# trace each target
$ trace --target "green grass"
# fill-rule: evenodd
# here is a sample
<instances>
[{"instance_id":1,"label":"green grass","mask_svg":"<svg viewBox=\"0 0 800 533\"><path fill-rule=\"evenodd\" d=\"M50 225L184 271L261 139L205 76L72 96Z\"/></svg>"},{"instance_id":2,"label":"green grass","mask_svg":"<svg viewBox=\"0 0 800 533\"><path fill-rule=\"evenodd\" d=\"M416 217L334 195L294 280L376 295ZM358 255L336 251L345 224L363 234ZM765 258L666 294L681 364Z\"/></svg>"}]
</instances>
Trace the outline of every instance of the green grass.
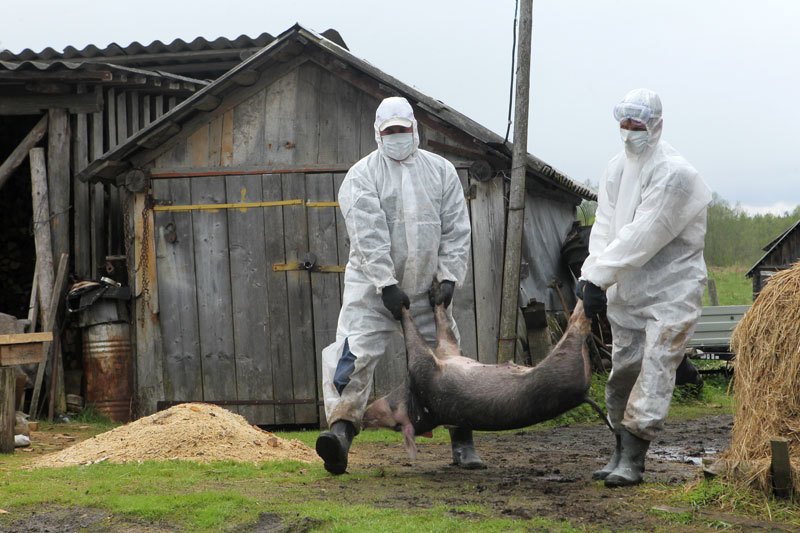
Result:
<instances>
[{"instance_id":1,"label":"green grass","mask_svg":"<svg viewBox=\"0 0 800 533\"><path fill-rule=\"evenodd\" d=\"M729 267L709 267L709 279L714 279L716 284L719 305L747 305L752 304L752 279L745 277L748 268L742 266L733 266ZM709 299L707 289L703 299L703 305L711 305Z\"/></svg>"},{"instance_id":2,"label":"green grass","mask_svg":"<svg viewBox=\"0 0 800 533\"><path fill-rule=\"evenodd\" d=\"M290 525L301 521L319 531L524 531L535 529L558 531L578 531L568 523L536 518L529 520L496 518L490 508L479 505L453 505L432 501L427 507L417 510L388 508L368 499L352 504L342 489L356 481L379 482L383 471L361 475L344 475L332 480L319 464L311 465L295 462L270 462L259 465L230 462L219 462L206 465L180 461L120 465L106 464L56 469L18 470L0 478L0 502L9 515L0 516L0 529L11 516L19 516L41 504L100 508L114 517L165 524L188 531L217 531L224 528L231 530L256 521L260 513L278 513Z\"/></svg>"},{"instance_id":3,"label":"green grass","mask_svg":"<svg viewBox=\"0 0 800 533\"><path fill-rule=\"evenodd\" d=\"M772 496L759 491L715 478L701 480L678 487L659 485L652 485L644 489L645 500L662 502L681 508L689 508L687 513L659 513L668 520L677 524L702 523L715 528L730 528L730 524L715 515L722 513L752 518L768 522L777 522L795 527L800 526L800 510L796 501L776 499ZM699 511L705 511L707 516L698 516Z\"/></svg>"}]
</instances>

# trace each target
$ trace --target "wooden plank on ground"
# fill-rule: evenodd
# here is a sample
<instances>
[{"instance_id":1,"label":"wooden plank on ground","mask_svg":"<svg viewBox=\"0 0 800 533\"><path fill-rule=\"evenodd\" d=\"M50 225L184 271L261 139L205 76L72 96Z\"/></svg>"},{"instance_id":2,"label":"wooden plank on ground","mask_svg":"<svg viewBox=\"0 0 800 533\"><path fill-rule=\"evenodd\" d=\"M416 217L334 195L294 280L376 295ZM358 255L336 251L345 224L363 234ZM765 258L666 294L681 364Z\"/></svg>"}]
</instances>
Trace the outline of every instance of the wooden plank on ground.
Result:
<instances>
[{"instance_id":1,"label":"wooden plank on ground","mask_svg":"<svg viewBox=\"0 0 800 533\"><path fill-rule=\"evenodd\" d=\"M237 395L240 400L272 400L274 396L272 377L273 372L272 355L270 349L272 333L269 326L267 279L269 265L266 258L263 208L227 209L230 255L230 277L231 283ZM262 176L249 176L229 176L225 178L228 200L232 203L260 201L262 197ZM275 410L273 405L240 406L239 411L251 424L275 424ZM274 231L273 227L265 231Z\"/></svg>"},{"instance_id":2,"label":"wooden plank on ground","mask_svg":"<svg viewBox=\"0 0 800 533\"><path fill-rule=\"evenodd\" d=\"M271 379L274 400L293 400L290 325L289 321L286 273L272 271L272 265L286 262L284 236L285 226L281 207L263 208L265 253L269 326L268 356L272 363L272 375L264 378ZM264 175L262 179L262 201L277 201L282 199L281 175ZM289 404L275 406L275 424L295 424L294 406Z\"/></svg>"},{"instance_id":3,"label":"wooden plank on ground","mask_svg":"<svg viewBox=\"0 0 800 533\"><path fill-rule=\"evenodd\" d=\"M468 261L468 267L463 285L455 291L452 307L452 312L459 330L461 340L460 344L463 354L470 358L477 359L477 340L475 310L475 299L473 269L473 255L471 249ZM464 189L468 188L467 170L461 169L458 174Z\"/></svg>"},{"instance_id":4,"label":"wooden plank on ground","mask_svg":"<svg viewBox=\"0 0 800 533\"><path fill-rule=\"evenodd\" d=\"M202 378L196 292L198 288L195 273L195 261L194 238L191 213L161 211L154 214L157 273L159 284L160 323L163 342L164 399L171 401L199 401L203 399ZM153 193L156 198L172 200L177 203L191 202L190 178L169 180L153 180Z\"/></svg>"},{"instance_id":5,"label":"wooden plank on ground","mask_svg":"<svg viewBox=\"0 0 800 533\"><path fill-rule=\"evenodd\" d=\"M480 229L472 233L476 320L477 332L478 360L483 363L497 364L497 348L502 280L503 244L505 240L504 224L505 224L503 190L503 182L500 178L485 182L476 182L476 197L470 202L472 226Z\"/></svg>"},{"instance_id":6,"label":"wooden plank on ground","mask_svg":"<svg viewBox=\"0 0 800 533\"><path fill-rule=\"evenodd\" d=\"M324 348L335 341L339 310L341 306L340 292L338 275L334 273L311 272L311 287L313 311L313 326L316 361L316 370L317 398L323 398L321 382L322 370L322 360L321 353ZM320 265L334 265L338 260L335 207L307 209L309 248ZM334 189L333 176L329 174L306 175L307 201L334 201ZM320 421L324 420L324 407L320 407Z\"/></svg>"},{"instance_id":7,"label":"wooden plank on ground","mask_svg":"<svg viewBox=\"0 0 800 533\"><path fill-rule=\"evenodd\" d=\"M237 393L231 300L230 264L229 260L227 216L224 211L203 210L192 213L192 221L194 236L195 264L200 342L203 376L203 400L237 400ZM193 178L191 182L191 201L196 204L226 203L225 181L218 177L203 178Z\"/></svg>"}]
</instances>

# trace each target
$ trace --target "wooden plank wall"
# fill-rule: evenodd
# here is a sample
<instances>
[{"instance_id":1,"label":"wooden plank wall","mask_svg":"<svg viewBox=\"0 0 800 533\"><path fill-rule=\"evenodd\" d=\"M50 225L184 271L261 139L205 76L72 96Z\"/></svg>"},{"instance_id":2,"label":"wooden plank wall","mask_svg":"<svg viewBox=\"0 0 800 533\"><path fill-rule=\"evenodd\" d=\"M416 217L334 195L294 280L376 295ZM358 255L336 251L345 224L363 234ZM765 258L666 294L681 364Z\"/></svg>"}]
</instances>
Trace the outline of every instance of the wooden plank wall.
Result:
<instances>
[{"instance_id":1,"label":"wooden plank wall","mask_svg":"<svg viewBox=\"0 0 800 533\"><path fill-rule=\"evenodd\" d=\"M274 271L272 265L302 261L312 251L319 265L345 265L350 251L345 225L337 207L282 206L185 212L159 211L154 215L163 343L164 392L166 400L274 400L275 404L241 406L237 409L255 424L324 423L324 411L320 403L321 350L334 341L343 285L343 275L298 270ZM312 63L305 63L232 107L223 105L210 121L155 160L154 167L264 167L290 168L310 164L348 165L375 150L373 122L378 100ZM465 354L486 362L495 362L503 238L503 182L499 179L476 185L477 197L470 202L474 252L465 284L457 292L455 313ZM344 172L153 179L153 196L179 204L297 200L321 202L336 200ZM407 359L400 329L376 371L374 395L384 395L404 380ZM443 134L422 128L422 137L449 142ZM471 185L464 169L458 171L465 191ZM157 99L149 104L154 115L161 107Z\"/></svg>"}]
</instances>

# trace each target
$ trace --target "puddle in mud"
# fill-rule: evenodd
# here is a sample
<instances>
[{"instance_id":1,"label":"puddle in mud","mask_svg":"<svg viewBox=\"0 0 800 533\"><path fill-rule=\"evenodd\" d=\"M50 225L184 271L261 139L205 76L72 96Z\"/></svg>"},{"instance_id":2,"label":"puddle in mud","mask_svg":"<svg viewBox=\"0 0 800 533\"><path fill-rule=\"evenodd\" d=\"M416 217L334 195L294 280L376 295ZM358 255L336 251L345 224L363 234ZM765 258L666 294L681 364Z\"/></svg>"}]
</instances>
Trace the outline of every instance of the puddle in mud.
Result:
<instances>
[{"instance_id":1,"label":"puddle in mud","mask_svg":"<svg viewBox=\"0 0 800 533\"><path fill-rule=\"evenodd\" d=\"M703 464L704 459L709 459L717 456L718 450L711 448L689 448L682 446L673 446L653 445L648 452L648 455L654 456L660 459L673 462L679 462L687 464L691 464L699 466Z\"/></svg>"}]
</instances>

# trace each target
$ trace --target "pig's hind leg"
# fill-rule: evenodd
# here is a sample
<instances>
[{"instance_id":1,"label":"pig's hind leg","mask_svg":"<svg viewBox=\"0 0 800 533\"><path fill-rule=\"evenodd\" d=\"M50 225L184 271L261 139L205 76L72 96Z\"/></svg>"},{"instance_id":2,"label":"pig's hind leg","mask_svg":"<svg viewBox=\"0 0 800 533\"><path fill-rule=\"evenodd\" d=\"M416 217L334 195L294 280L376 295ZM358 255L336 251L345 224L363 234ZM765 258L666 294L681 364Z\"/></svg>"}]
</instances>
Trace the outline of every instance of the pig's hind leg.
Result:
<instances>
[{"instance_id":1,"label":"pig's hind leg","mask_svg":"<svg viewBox=\"0 0 800 533\"><path fill-rule=\"evenodd\" d=\"M456 355L461 355L459 345L451 327L451 321L445 309L440 292L440 285L438 280L434 280L429 293L429 298L434 314L437 333L437 345L435 351L435 355L441 359Z\"/></svg>"},{"instance_id":2,"label":"pig's hind leg","mask_svg":"<svg viewBox=\"0 0 800 533\"><path fill-rule=\"evenodd\" d=\"M424 339L407 308L402 308L402 324L406 348L409 360L409 371L413 367L421 365L430 365L433 370L438 370L438 364L433 352Z\"/></svg>"}]
</instances>

